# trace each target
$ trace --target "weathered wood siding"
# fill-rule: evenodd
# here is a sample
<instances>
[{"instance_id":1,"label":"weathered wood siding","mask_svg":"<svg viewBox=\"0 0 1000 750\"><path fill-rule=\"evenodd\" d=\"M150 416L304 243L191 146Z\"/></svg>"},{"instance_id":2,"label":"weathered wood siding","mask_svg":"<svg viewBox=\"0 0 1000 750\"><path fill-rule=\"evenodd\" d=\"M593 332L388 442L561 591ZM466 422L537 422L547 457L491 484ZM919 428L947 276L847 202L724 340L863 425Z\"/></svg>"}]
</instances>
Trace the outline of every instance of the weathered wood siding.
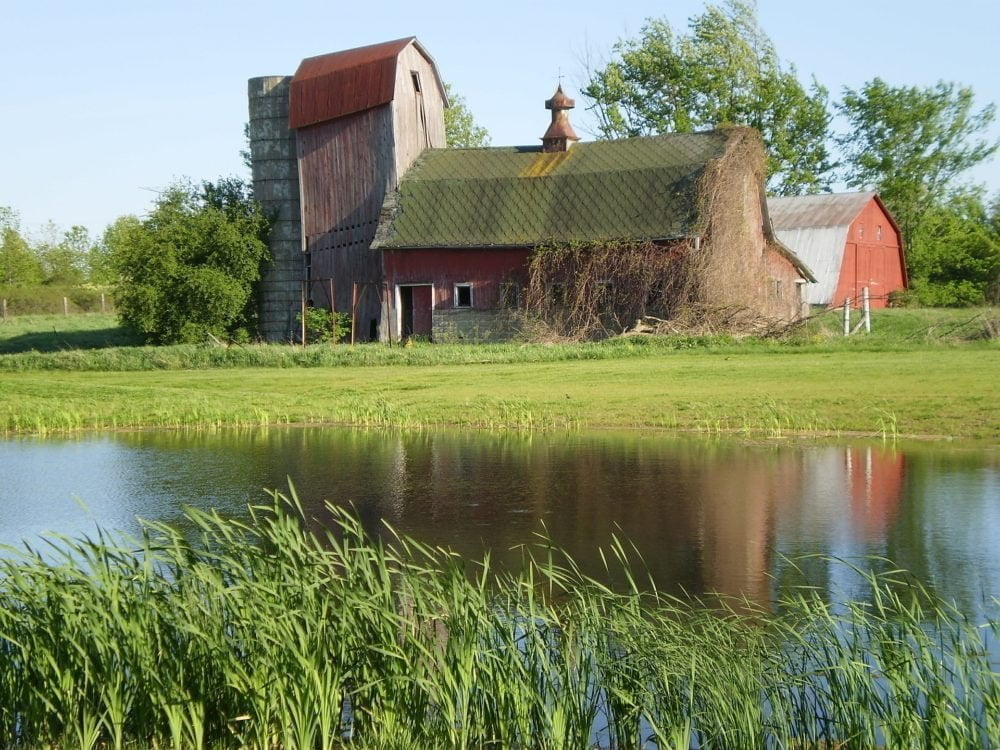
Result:
<instances>
[{"instance_id":1,"label":"weathered wood siding","mask_svg":"<svg viewBox=\"0 0 1000 750\"><path fill-rule=\"evenodd\" d=\"M382 275L380 256L370 248L387 188L396 184L391 105L383 105L375 108L298 130L298 157L303 211L302 222L307 250L310 254L312 278L334 278L337 311L350 312L354 282L381 285ZM361 339L367 339L371 321L380 319L380 295L369 289L358 306L358 332Z\"/></svg>"},{"instance_id":2,"label":"weathered wood siding","mask_svg":"<svg viewBox=\"0 0 1000 750\"><path fill-rule=\"evenodd\" d=\"M413 162L425 148L441 148L446 147L444 117L444 100L441 92L442 86L430 61L411 43L399 55L397 62L395 95L392 104L393 129L396 139L395 165L397 178L401 177ZM414 75L418 78L420 91L415 90Z\"/></svg>"},{"instance_id":3,"label":"weathered wood siding","mask_svg":"<svg viewBox=\"0 0 1000 750\"><path fill-rule=\"evenodd\" d=\"M461 314L496 310L500 304L501 285L510 281L517 284L522 294L528 280L528 260L531 252L529 248L471 249L418 249L382 251L391 308L388 316L390 327L388 333L393 340L399 339L400 312L396 307L396 285L421 284L433 284L433 305L436 329L449 314ZM455 310L454 285L467 283L472 285L472 309ZM435 330L436 339L439 332Z\"/></svg>"}]
</instances>

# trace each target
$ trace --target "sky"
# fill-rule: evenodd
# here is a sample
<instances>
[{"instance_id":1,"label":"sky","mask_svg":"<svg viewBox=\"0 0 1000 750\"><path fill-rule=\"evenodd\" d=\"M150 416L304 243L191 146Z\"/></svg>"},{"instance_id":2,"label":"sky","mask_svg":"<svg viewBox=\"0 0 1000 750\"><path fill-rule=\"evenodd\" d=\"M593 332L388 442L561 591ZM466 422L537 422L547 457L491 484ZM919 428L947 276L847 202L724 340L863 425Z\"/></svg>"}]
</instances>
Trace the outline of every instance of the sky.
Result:
<instances>
[{"instance_id":1,"label":"sky","mask_svg":"<svg viewBox=\"0 0 1000 750\"><path fill-rule=\"evenodd\" d=\"M95 237L120 215L146 213L162 188L181 178L201 180L246 173L239 156L247 114L246 81L254 76L292 74L303 57L414 35L436 60L441 73L491 135L493 145L537 144L550 119L542 104L553 93L560 73L567 93L578 100L571 119L582 137L593 137L594 123L580 94L588 68L607 60L617 39L637 36L646 18L665 18L679 30L706 5L697 0L564 0L485 2L289 0L268 3L257 0L90 0L4 0L0 54L0 205L15 208L28 235L40 235L49 220L62 229L83 224ZM814 75L834 96L878 76L892 85L932 85L941 79L973 86L978 106L1000 101L1000 58L996 51L1000 4L994 0L955 0L944 5L926 0L840 0L836 3L796 0L758 0L758 16L783 61L794 65L805 83ZM1000 191L1000 161L995 159L970 175L993 193ZM989 137L1000 140L1000 126L995 122Z\"/></svg>"}]
</instances>

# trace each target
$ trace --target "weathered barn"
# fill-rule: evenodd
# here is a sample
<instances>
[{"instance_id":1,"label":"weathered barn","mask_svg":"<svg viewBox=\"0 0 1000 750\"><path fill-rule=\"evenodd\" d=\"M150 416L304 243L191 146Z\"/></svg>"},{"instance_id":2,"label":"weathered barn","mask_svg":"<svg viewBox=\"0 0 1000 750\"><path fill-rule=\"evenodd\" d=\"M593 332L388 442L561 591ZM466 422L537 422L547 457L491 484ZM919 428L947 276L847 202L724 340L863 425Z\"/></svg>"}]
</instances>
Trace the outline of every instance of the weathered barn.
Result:
<instances>
[{"instance_id":1,"label":"weathered barn","mask_svg":"<svg viewBox=\"0 0 1000 750\"><path fill-rule=\"evenodd\" d=\"M298 222L300 263L288 257L289 245L271 246L281 278L265 278L264 320L268 338L287 338L295 334L294 318L300 307L301 281L310 280L306 293L314 303L330 308L329 289L333 288L335 310L356 312L359 339L376 338L380 322L383 281L380 257L370 249L385 195L396 187L401 176L423 149L445 147L444 108L447 104L445 90L433 59L414 37L304 59L293 76L250 80L250 140L255 187L267 209ZM280 226L282 239L296 228Z\"/></svg>"},{"instance_id":2,"label":"weathered barn","mask_svg":"<svg viewBox=\"0 0 1000 750\"><path fill-rule=\"evenodd\" d=\"M848 298L859 306L863 288L868 287L872 307L886 307L890 293L908 287L901 234L893 218L877 194L869 192L839 194L773 198L767 201L774 230L779 239L796 253L815 273L818 282L805 289L805 300L811 305L840 306Z\"/></svg>"},{"instance_id":3,"label":"weathered barn","mask_svg":"<svg viewBox=\"0 0 1000 750\"><path fill-rule=\"evenodd\" d=\"M653 241L667 254L673 251L703 257L704 303L746 307L767 318L791 319L801 314L801 285L812 278L807 267L772 237L763 193L763 149L753 131L735 128L714 132L667 135L585 143L535 147L428 150L412 166L386 204L386 211L373 247L381 251L388 292L390 338L424 335L438 340L502 338L510 333L508 305L522 299L528 284L529 258L538 247ZM609 268L598 282L613 290L621 282Z\"/></svg>"},{"instance_id":4,"label":"weathered barn","mask_svg":"<svg viewBox=\"0 0 1000 750\"><path fill-rule=\"evenodd\" d=\"M270 242L273 260L262 286L262 321L268 339L295 339L302 301L355 314L358 339L397 340L411 334L439 339L507 336L508 307L526 289L529 257L542 246L652 242L672 257L698 259L700 275L694 301L745 308L767 318L791 319L801 313L801 286L812 278L806 265L773 237L763 190L763 151L758 137L746 128L573 145L578 139L565 112L574 104L560 89L546 104L553 117L539 147L444 149L445 90L432 58L413 37L303 60L295 75L250 80L250 141L255 191L267 211L278 218ZM610 278L595 281L610 294L617 282Z\"/></svg>"}]
</instances>

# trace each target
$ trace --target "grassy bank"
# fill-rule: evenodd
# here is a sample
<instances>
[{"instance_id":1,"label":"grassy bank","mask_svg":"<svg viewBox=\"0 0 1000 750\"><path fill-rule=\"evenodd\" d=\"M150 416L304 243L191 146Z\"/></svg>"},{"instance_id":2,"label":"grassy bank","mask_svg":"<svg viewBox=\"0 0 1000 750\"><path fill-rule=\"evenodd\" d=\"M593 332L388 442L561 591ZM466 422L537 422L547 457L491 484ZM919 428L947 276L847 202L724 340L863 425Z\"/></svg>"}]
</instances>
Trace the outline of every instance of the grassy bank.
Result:
<instances>
[{"instance_id":1,"label":"grassy bank","mask_svg":"<svg viewBox=\"0 0 1000 750\"><path fill-rule=\"evenodd\" d=\"M894 352L767 352L643 351L642 356L521 363L422 364L294 369L223 369L187 371L107 372L36 371L0 372L0 431L31 432L111 428L244 426L295 423L322 423L405 428L451 426L497 429L590 428L660 428L780 436L792 433L857 433L881 436L950 436L991 441L1000 441L1000 349L971 347Z\"/></svg>"},{"instance_id":2,"label":"grassy bank","mask_svg":"<svg viewBox=\"0 0 1000 750\"><path fill-rule=\"evenodd\" d=\"M109 316L21 319L0 326L0 431L43 433L55 430L158 427L203 427L314 423L391 427L451 426L500 429L573 428L658 428L780 436L792 433L941 436L1000 441L1000 342L990 337L995 311L881 310L871 336L839 337L836 316L827 313L780 340L735 340L727 336L641 336L578 344L415 345L411 346L186 346L164 347L104 346L123 334ZM44 328L72 322L83 327L75 331Z\"/></svg>"},{"instance_id":3,"label":"grassy bank","mask_svg":"<svg viewBox=\"0 0 1000 750\"><path fill-rule=\"evenodd\" d=\"M980 748L1000 742L1000 686L988 649L1000 622L972 624L896 575L871 581L863 602L832 608L806 590L781 602L776 611L709 609L648 591L632 574L632 589L618 594L576 572L573 562L545 545L526 551L523 569L512 574L404 539L387 549L366 537L350 514L337 512L337 532L320 539L307 532L293 507L278 500L245 522L191 514L201 536L193 542L167 526L151 525L142 539L61 540L44 558L31 554L0 559L0 744L10 747L335 748L466 748L701 747L905 747ZM621 547L606 551L609 566L638 571Z\"/></svg>"}]
</instances>

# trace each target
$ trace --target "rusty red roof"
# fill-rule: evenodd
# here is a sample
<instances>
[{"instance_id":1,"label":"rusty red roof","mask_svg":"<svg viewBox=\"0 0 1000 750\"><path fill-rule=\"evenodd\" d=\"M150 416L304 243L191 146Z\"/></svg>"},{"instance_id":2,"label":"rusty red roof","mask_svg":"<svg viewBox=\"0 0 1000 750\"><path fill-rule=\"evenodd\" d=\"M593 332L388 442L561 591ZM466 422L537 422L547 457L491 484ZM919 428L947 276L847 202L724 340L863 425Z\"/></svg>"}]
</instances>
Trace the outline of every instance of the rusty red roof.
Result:
<instances>
[{"instance_id":1,"label":"rusty red roof","mask_svg":"<svg viewBox=\"0 0 1000 750\"><path fill-rule=\"evenodd\" d=\"M397 57L416 37L405 38L303 59L291 82L289 121L292 128L299 128L333 119L390 102L394 96Z\"/></svg>"}]
</instances>

